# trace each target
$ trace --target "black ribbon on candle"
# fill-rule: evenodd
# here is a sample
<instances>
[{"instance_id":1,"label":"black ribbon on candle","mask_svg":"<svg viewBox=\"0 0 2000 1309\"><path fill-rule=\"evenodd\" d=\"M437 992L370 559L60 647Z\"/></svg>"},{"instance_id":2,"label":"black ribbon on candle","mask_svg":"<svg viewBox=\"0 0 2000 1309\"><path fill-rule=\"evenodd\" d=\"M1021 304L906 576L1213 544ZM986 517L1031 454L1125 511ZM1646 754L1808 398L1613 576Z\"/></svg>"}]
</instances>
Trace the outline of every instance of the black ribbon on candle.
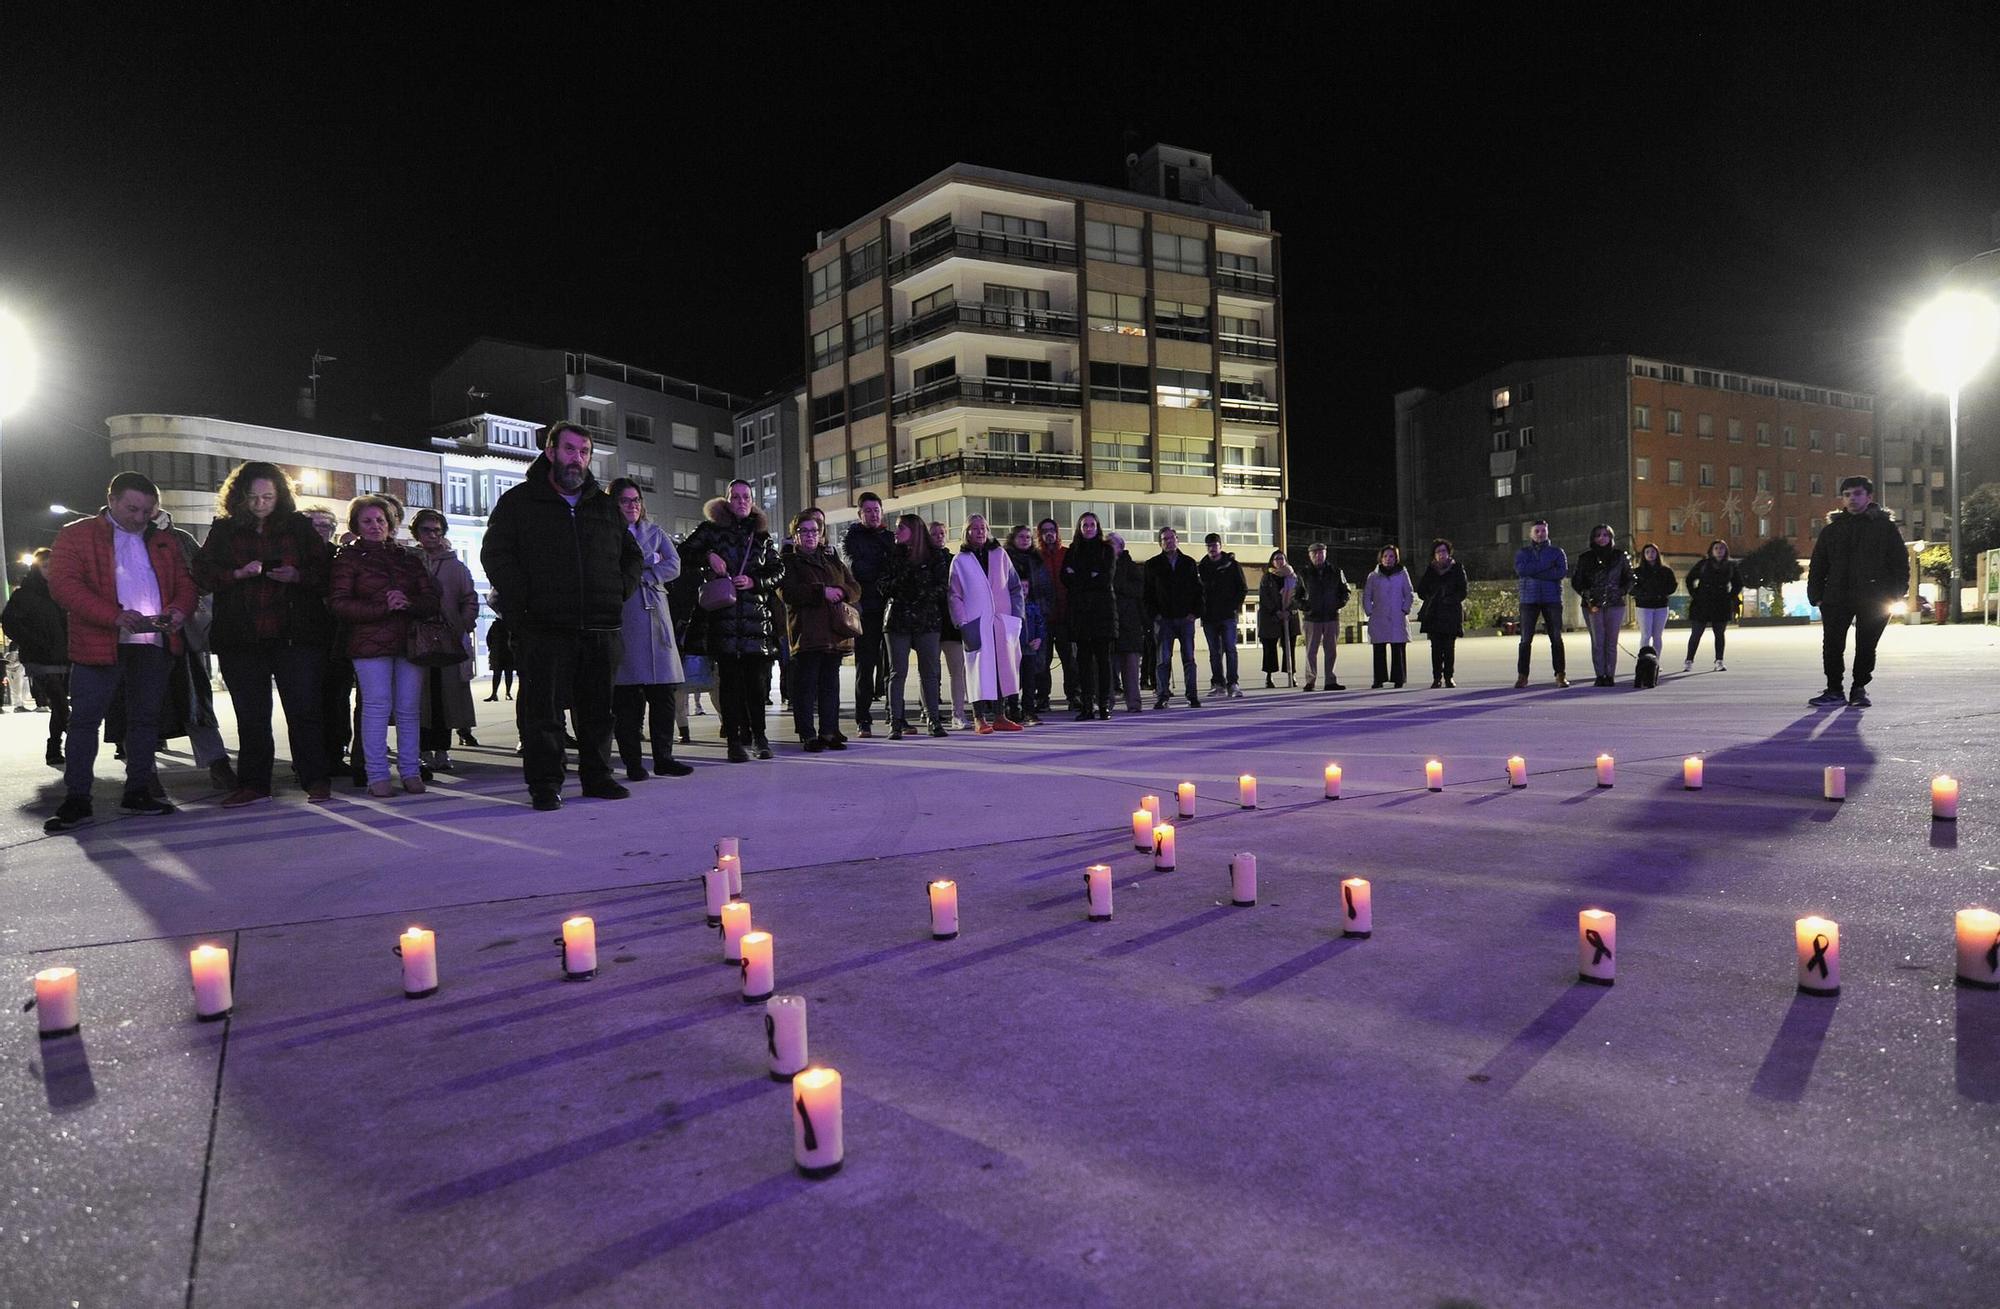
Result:
<instances>
[{"instance_id":1,"label":"black ribbon on candle","mask_svg":"<svg viewBox=\"0 0 2000 1309\"><path fill-rule=\"evenodd\" d=\"M764 1017L764 1022L767 1038L767 1044L771 1057L776 1058L778 1054L775 1044L775 1025L774 1018L767 1012Z\"/></svg>"},{"instance_id":2,"label":"black ribbon on candle","mask_svg":"<svg viewBox=\"0 0 2000 1309\"><path fill-rule=\"evenodd\" d=\"M1156 857L1162 852L1164 843L1164 834L1156 829L1153 834L1153 838L1154 852Z\"/></svg>"},{"instance_id":3,"label":"black ribbon on candle","mask_svg":"<svg viewBox=\"0 0 2000 1309\"><path fill-rule=\"evenodd\" d=\"M23 1013L32 1011L36 1006L37 1001L35 997L30 997L24 1004L22 1010Z\"/></svg>"},{"instance_id":4,"label":"black ribbon on candle","mask_svg":"<svg viewBox=\"0 0 2000 1309\"><path fill-rule=\"evenodd\" d=\"M1830 941L1824 934L1816 934L1813 940L1813 953L1806 966L1806 971L1811 973L1816 967L1823 980L1830 978L1830 969L1825 955Z\"/></svg>"},{"instance_id":5,"label":"black ribbon on candle","mask_svg":"<svg viewBox=\"0 0 2000 1309\"><path fill-rule=\"evenodd\" d=\"M400 945L392 946L392 954L400 958L402 955L402 951Z\"/></svg>"},{"instance_id":6,"label":"black ribbon on candle","mask_svg":"<svg viewBox=\"0 0 2000 1309\"><path fill-rule=\"evenodd\" d=\"M1990 971L2000 972L2000 933L1996 933L1994 943L1989 948L1985 955L1986 961Z\"/></svg>"},{"instance_id":7,"label":"black ribbon on candle","mask_svg":"<svg viewBox=\"0 0 2000 1309\"><path fill-rule=\"evenodd\" d=\"M747 955L738 962L743 983L747 986L747 977L749 962Z\"/></svg>"},{"instance_id":8,"label":"black ribbon on candle","mask_svg":"<svg viewBox=\"0 0 2000 1309\"><path fill-rule=\"evenodd\" d=\"M1346 905L1347 917L1351 920L1359 918L1352 889L1353 888L1343 885L1342 890Z\"/></svg>"},{"instance_id":9,"label":"black ribbon on candle","mask_svg":"<svg viewBox=\"0 0 2000 1309\"><path fill-rule=\"evenodd\" d=\"M1584 934L1586 940L1593 948L1595 952L1591 961L1593 966L1600 964L1612 955L1611 950L1606 946L1600 933L1595 929L1586 929Z\"/></svg>"},{"instance_id":10,"label":"black ribbon on candle","mask_svg":"<svg viewBox=\"0 0 2000 1309\"><path fill-rule=\"evenodd\" d=\"M804 1104L802 1097L797 1097L794 1102L803 1127L803 1139L805 1147L809 1152L819 1149L815 1128Z\"/></svg>"}]
</instances>

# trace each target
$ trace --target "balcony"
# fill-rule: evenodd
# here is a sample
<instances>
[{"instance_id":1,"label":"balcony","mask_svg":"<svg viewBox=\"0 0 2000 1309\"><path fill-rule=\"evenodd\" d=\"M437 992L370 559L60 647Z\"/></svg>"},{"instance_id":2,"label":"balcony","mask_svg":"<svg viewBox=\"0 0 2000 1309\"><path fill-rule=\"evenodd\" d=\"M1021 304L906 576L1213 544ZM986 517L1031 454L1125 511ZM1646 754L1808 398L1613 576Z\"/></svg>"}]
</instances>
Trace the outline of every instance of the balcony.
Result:
<instances>
[{"instance_id":1,"label":"balcony","mask_svg":"<svg viewBox=\"0 0 2000 1309\"><path fill-rule=\"evenodd\" d=\"M1083 475L1083 457L1077 454L1041 453L1030 454L969 451L899 464L894 468L893 487L897 489L936 481L981 479L1008 482L1080 482Z\"/></svg>"},{"instance_id":2,"label":"balcony","mask_svg":"<svg viewBox=\"0 0 2000 1309\"><path fill-rule=\"evenodd\" d=\"M1223 465L1220 474L1221 490L1226 493L1277 495L1281 489L1281 470L1275 467L1252 465Z\"/></svg>"},{"instance_id":3,"label":"balcony","mask_svg":"<svg viewBox=\"0 0 2000 1309\"><path fill-rule=\"evenodd\" d=\"M1078 261L1076 246L1071 242L1009 234L956 225L948 229L926 234L906 252L892 257L888 264L888 278L893 283L949 257L986 259L1040 266L1075 267Z\"/></svg>"},{"instance_id":4,"label":"balcony","mask_svg":"<svg viewBox=\"0 0 2000 1309\"><path fill-rule=\"evenodd\" d=\"M1012 406L1038 408L1080 408L1080 388L1077 384L965 375L953 375L910 390L897 393L894 399L894 416L898 418L953 404L976 406Z\"/></svg>"},{"instance_id":5,"label":"balcony","mask_svg":"<svg viewBox=\"0 0 2000 1309\"><path fill-rule=\"evenodd\" d=\"M1278 358L1278 342L1273 338L1269 338L1222 333L1217 337L1222 356L1255 360L1274 361Z\"/></svg>"},{"instance_id":6,"label":"balcony","mask_svg":"<svg viewBox=\"0 0 2000 1309\"><path fill-rule=\"evenodd\" d=\"M1219 289L1247 293L1270 298L1276 298L1275 276L1269 273L1239 269L1219 268L1216 272L1216 279Z\"/></svg>"},{"instance_id":7,"label":"balcony","mask_svg":"<svg viewBox=\"0 0 2000 1309\"><path fill-rule=\"evenodd\" d=\"M1279 423L1279 405L1274 401L1258 398L1224 396L1220 402L1222 420L1226 422L1272 425Z\"/></svg>"},{"instance_id":8,"label":"balcony","mask_svg":"<svg viewBox=\"0 0 2000 1309\"><path fill-rule=\"evenodd\" d=\"M890 333L891 347L898 348L953 330L969 330L989 333L1074 339L1077 334L1077 315L1067 311L1030 309L1006 305L975 302L958 302L933 309L916 318L897 324Z\"/></svg>"}]
</instances>

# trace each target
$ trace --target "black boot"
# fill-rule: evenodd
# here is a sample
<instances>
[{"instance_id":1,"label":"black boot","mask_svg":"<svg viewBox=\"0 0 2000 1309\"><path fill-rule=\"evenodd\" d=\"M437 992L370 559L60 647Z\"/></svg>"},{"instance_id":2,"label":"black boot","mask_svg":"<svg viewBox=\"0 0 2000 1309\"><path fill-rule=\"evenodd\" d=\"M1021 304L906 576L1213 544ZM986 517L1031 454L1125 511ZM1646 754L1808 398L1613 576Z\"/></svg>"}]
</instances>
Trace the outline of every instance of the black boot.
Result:
<instances>
[{"instance_id":1,"label":"black boot","mask_svg":"<svg viewBox=\"0 0 2000 1309\"><path fill-rule=\"evenodd\" d=\"M687 776L693 771L691 767L674 758L672 734L670 730L665 736L662 744L656 748L653 760L653 772L661 776L670 777Z\"/></svg>"},{"instance_id":2,"label":"black boot","mask_svg":"<svg viewBox=\"0 0 2000 1309\"><path fill-rule=\"evenodd\" d=\"M751 753L757 760L768 760L772 758L773 754L764 732L757 731L752 734L751 747Z\"/></svg>"}]
</instances>

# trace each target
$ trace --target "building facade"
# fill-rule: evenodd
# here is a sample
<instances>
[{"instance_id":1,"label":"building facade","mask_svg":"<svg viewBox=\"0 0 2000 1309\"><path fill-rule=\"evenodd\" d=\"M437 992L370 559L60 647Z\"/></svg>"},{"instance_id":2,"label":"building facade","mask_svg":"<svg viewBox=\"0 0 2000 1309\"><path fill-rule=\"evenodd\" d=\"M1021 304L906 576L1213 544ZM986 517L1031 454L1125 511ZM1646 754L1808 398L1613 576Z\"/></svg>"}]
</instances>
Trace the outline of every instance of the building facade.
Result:
<instances>
[{"instance_id":1,"label":"building facade","mask_svg":"<svg viewBox=\"0 0 2000 1309\"><path fill-rule=\"evenodd\" d=\"M1899 520L1906 540L1949 541L1951 503L1951 466L1950 433L1946 397L1900 388L1877 395L1877 498Z\"/></svg>"},{"instance_id":2,"label":"building facade","mask_svg":"<svg viewBox=\"0 0 2000 1309\"><path fill-rule=\"evenodd\" d=\"M779 390L756 401L735 416L736 450L736 476L751 484L756 502L779 532L791 517L809 504L805 443L806 394L803 384Z\"/></svg>"},{"instance_id":3,"label":"building facade","mask_svg":"<svg viewBox=\"0 0 2000 1309\"><path fill-rule=\"evenodd\" d=\"M1196 539L1213 530L1234 547L1266 546L1281 539L1288 440L1284 400L1281 247L1269 220L1214 174L1207 155L1161 146L1128 161L1130 189L1120 190L956 164L821 239L803 261L807 497L837 521L852 517L861 492L879 493L890 516L906 512L944 521L955 537L972 512L999 528L1052 516L1068 530L1086 509L1143 557L1164 524Z\"/></svg>"},{"instance_id":4,"label":"building facade","mask_svg":"<svg viewBox=\"0 0 2000 1309\"><path fill-rule=\"evenodd\" d=\"M442 507L447 520L449 541L459 558L468 566L481 602L475 646L480 672L486 671L487 634L495 614L490 606L491 590L481 556L487 518L500 496L524 480L527 467L539 453L543 425L495 414L483 413L433 429L429 442L440 456L443 488Z\"/></svg>"}]
</instances>

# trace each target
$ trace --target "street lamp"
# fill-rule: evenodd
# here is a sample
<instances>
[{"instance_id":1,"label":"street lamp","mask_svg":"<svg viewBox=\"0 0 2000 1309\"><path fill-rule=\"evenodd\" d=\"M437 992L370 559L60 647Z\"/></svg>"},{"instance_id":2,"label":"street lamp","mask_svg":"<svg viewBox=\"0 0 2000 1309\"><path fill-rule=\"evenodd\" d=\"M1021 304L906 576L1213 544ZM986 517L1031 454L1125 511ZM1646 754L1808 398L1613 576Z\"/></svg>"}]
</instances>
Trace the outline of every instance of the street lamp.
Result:
<instances>
[{"instance_id":1,"label":"street lamp","mask_svg":"<svg viewBox=\"0 0 2000 1309\"><path fill-rule=\"evenodd\" d=\"M36 369L36 357L25 328L16 316L0 308L0 421L18 411L26 402L33 388ZM0 567L0 601L11 593L11 585L5 569ZM4 515L0 515L0 558L4 558Z\"/></svg>"},{"instance_id":2,"label":"street lamp","mask_svg":"<svg viewBox=\"0 0 2000 1309\"><path fill-rule=\"evenodd\" d=\"M1905 332L1905 360L1910 372L1926 390L1945 392L1949 400L1951 525L1950 530L1951 574L1948 584L1948 614L1955 623L1961 616L1960 585L1964 563L1961 549L1958 456L1958 422L1960 390L1982 369L2000 342L2000 306L1977 292L1949 289L1919 311Z\"/></svg>"}]
</instances>

